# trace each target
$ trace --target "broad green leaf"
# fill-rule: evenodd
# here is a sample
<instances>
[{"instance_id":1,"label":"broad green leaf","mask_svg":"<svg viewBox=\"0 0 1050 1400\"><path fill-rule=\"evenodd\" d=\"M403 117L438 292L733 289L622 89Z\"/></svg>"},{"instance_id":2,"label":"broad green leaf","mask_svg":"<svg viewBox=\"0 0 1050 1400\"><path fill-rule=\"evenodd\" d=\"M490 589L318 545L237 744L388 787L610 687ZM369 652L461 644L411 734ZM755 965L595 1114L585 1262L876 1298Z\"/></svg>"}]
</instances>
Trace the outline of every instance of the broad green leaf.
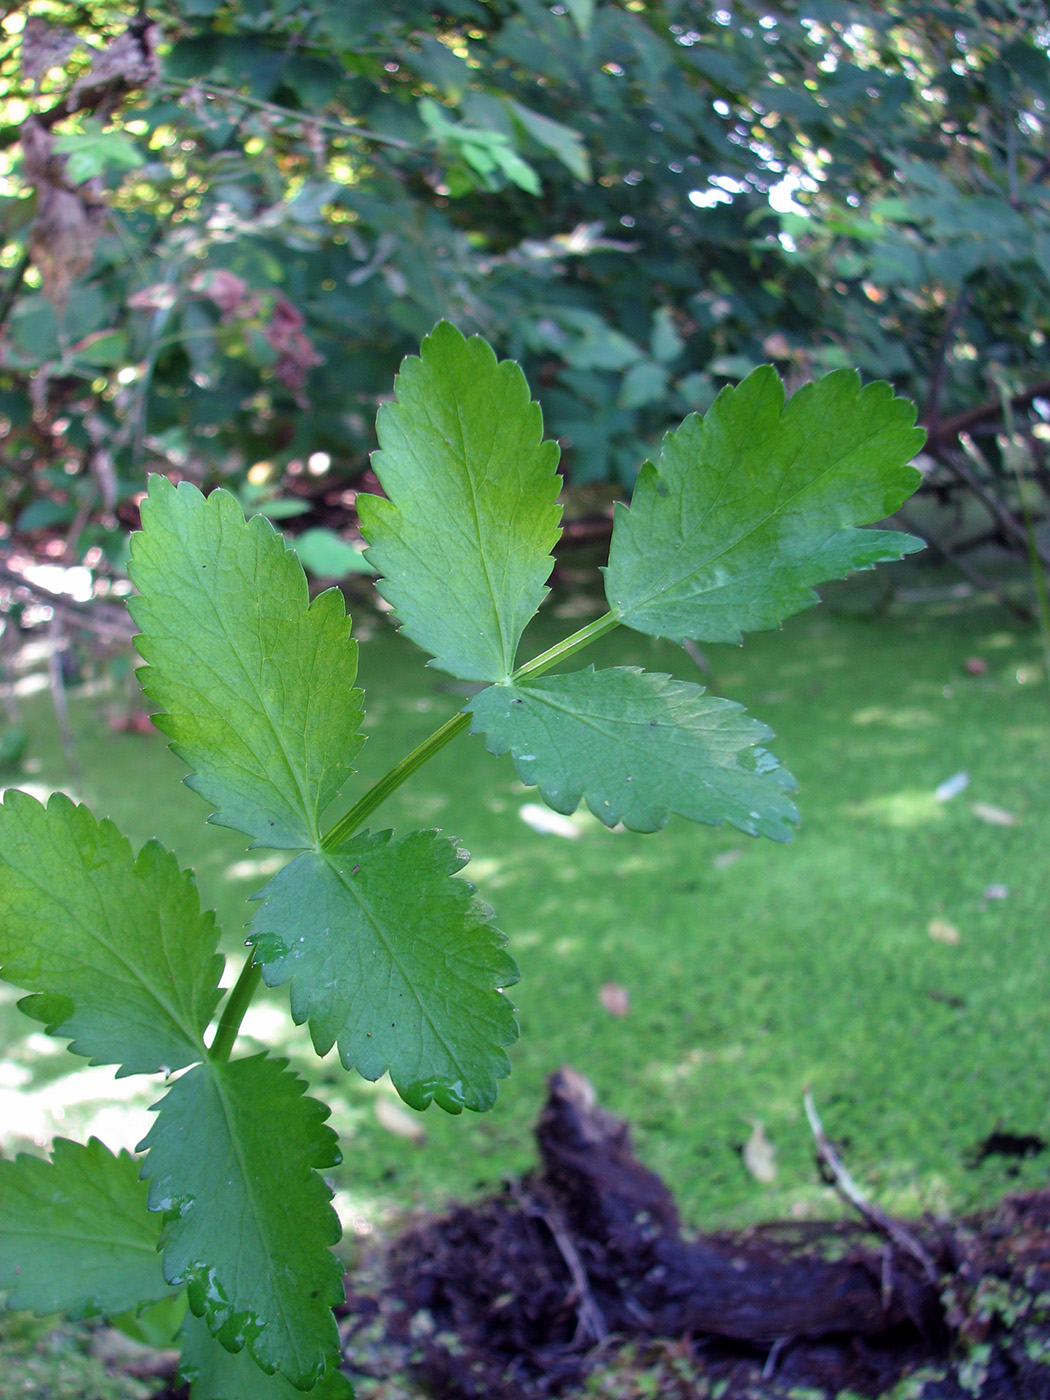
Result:
<instances>
[{"instance_id":1,"label":"broad green leaf","mask_svg":"<svg viewBox=\"0 0 1050 1400\"><path fill-rule=\"evenodd\" d=\"M316 1172L339 1162L335 1133L323 1123L330 1110L315 1100L303 1097L305 1083L285 1069L286 1061L257 1056L225 1063L206 1061L178 1079L158 1106L158 1118L138 1150L150 1149L142 1174L149 1179L149 1208L167 1215L162 1240L165 1277L174 1285L187 1284L191 1311L205 1319L212 1334L232 1352L246 1345L264 1371L279 1370L300 1389L312 1386L339 1345L331 1307L342 1299L340 1265L330 1250L341 1234L328 1187Z\"/></svg>"},{"instance_id":2,"label":"broad green leaf","mask_svg":"<svg viewBox=\"0 0 1050 1400\"><path fill-rule=\"evenodd\" d=\"M405 634L434 656L436 665L465 680L491 681L509 677L521 633L543 600L553 561L550 552L559 537L557 443L542 441L542 415L516 362L498 360L480 337L466 338L444 321L423 342L420 356L405 359L395 385L397 402L381 407L376 426L381 449L372 462L388 499L361 495L357 501L363 533L371 546L366 557L384 577L377 587L392 606Z\"/></svg>"},{"instance_id":3,"label":"broad green leaf","mask_svg":"<svg viewBox=\"0 0 1050 1400\"><path fill-rule=\"evenodd\" d=\"M573 813L582 799L606 826L621 823L635 831L657 831L672 813L715 826L727 821L748 834L786 841L799 814L786 794L794 789L794 781L771 754L759 747L772 733L735 703L706 694L701 686L633 667L598 671L592 669L485 689L464 708L474 715L473 732L484 732L489 749L498 755L510 751L522 782L538 786L546 803L560 813Z\"/></svg>"},{"instance_id":4,"label":"broad green leaf","mask_svg":"<svg viewBox=\"0 0 1050 1400\"><path fill-rule=\"evenodd\" d=\"M563 124L541 114L511 99L505 99L506 106L525 130L537 143L550 151L580 181L589 183L591 179L591 167L588 152L579 132Z\"/></svg>"},{"instance_id":5,"label":"broad green leaf","mask_svg":"<svg viewBox=\"0 0 1050 1400\"><path fill-rule=\"evenodd\" d=\"M181 1348L179 1375L181 1382L190 1385L190 1400L302 1400L303 1393L279 1373L268 1375L260 1369L247 1349L232 1354L212 1338L205 1323L191 1314L186 1319L180 1336ZM331 1359L324 1375L308 1393L315 1400L353 1400L353 1387Z\"/></svg>"},{"instance_id":6,"label":"broad green leaf","mask_svg":"<svg viewBox=\"0 0 1050 1400\"><path fill-rule=\"evenodd\" d=\"M132 537L130 575L141 595L128 604L141 633L136 644L147 665L140 673L146 694L165 710L154 719L193 772L186 782L218 809L211 820L252 835L254 845L297 849L317 842L320 816L353 770L351 763L361 745L361 692L355 689L357 654L341 594L332 588L310 602L303 566L266 519L256 516L246 523L235 498L221 489L205 498L194 486L154 476L142 510L143 530Z\"/></svg>"},{"instance_id":7,"label":"broad green leaf","mask_svg":"<svg viewBox=\"0 0 1050 1400\"><path fill-rule=\"evenodd\" d=\"M98 1063L117 1064L121 1075L177 1069L204 1055L202 1036L220 995L218 985L224 961L216 952L218 934L212 913L202 913L192 874L180 871L175 858L152 840L134 858L129 843L109 820L100 821L59 793L52 796L46 809L27 793L9 789L0 808L0 969L5 979L33 993L19 1005L53 1033L72 1039L71 1050Z\"/></svg>"},{"instance_id":8,"label":"broad green leaf","mask_svg":"<svg viewBox=\"0 0 1050 1400\"><path fill-rule=\"evenodd\" d=\"M314 1045L321 1055L337 1042L342 1063L374 1081L388 1070L396 1089L411 1106L423 1110L432 1099L449 1112L488 1109L496 1098L496 1080L510 1072L504 1047L517 1037L513 1007L500 991L518 980L517 968L504 949L505 937L491 925L492 911L478 900L469 882L452 877L467 863L466 853L435 831L417 831L394 843L388 832L361 834L335 851L305 852L283 869L258 896L265 901L252 920L250 936L269 986L291 982L291 1009L297 1023L309 1020Z\"/></svg>"},{"instance_id":9,"label":"broad green leaf","mask_svg":"<svg viewBox=\"0 0 1050 1400\"><path fill-rule=\"evenodd\" d=\"M738 641L743 631L768 629L817 601L812 586L921 548L921 542L901 533L853 528L891 515L917 486L920 476L907 462L922 447L923 432L914 427L915 408L883 382L862 386L855 371L839 370L801 388L785 406L783 385L773 368L764 365L734 389L724 389L704 418L692 416L665 438L657 465L643 465L629 510L618 504L605 587L612 611L626 626L673 640Z\"/></svg>"},{"instance_id":10,"label":"broad green leaf","mask_svg":"<svg viewBox=\"0 0 1050 1400\"><path fill-rule=\"evenodd\" d=\"M90 1315L112 1316L167 1296L171 1291L164 1277L158 1252L161 1223L147 1209L147 1189L139 1179L139 1163L125 1151L115 1156L95 1137L85 1145L56 1138L51 1162L22 1154L12 1161L0 1160L0 1290L8 1291L7 1307L31 1310L40 1315L63 1312L74 1318Z\"/></svg>"}]
</instances>

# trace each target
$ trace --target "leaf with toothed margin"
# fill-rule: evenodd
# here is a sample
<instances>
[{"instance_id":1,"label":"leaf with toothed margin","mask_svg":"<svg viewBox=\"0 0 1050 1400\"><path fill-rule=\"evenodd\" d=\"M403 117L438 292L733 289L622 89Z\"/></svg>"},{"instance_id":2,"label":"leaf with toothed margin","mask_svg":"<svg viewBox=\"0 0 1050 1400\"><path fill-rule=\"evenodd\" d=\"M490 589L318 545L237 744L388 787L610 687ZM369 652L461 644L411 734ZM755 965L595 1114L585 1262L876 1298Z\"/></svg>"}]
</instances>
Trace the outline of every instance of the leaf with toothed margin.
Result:
<instances>
[{"instance_id":1,"label":"leaf with toothed margin","mask_svg":"<svg viewBox=\"0 0 1050 1400\"><path fill-rule=\"evenodd\" d=\"M71 1050L98 1063L120 1065L119 1075L178 1069L204 1056L203 1035L218 1000L223 960L216 952L218 933L212 913L202 913L193 876L180 870L174 857L152 840L134 857L129 843L109 820L99 821L85 808L56 793L45 808L27 793L9 789L0 808L0 970L5 979L30 991L20 1009L46 1025L49 1033L71 1038Z\"/></svg>"},{"instance_id":2,"label":"leaf with toothed margin","mask_svg":"<svg viewBox=\"0 0 1050 1400\"><path fill-rule=\"evenodd\" d=\"M59 1138L54 1142L51 1162L22 1154L12 1161L0 1160L0 1290L7 1291L7 1307L45 1315L61 1312L74 1319L94 1315L110 1317L168 1296L172 1292L163 1275L158 1250L161 1222L148 1214L146 1186L139 1180L139 1162L125 1152L114 1155L95 1137L85 1145Z\"/></svg>"},{"instance_id":3,"label":"leaf with toothed margin","mask_svg":"<svg viewBox=\"0 0 1050 1400\"><path fill-rule=\"evenodd\" d=\"M542 440L542 414L517 363L500 361L481 337L466 338L451 324L442 321L422 343L420 356L406 358L395 383L396 402L382 405L376 422L380 449L371 462L388 499L361 494L356 498L368 561L384 576L378 586L408 637L433 655L436 666L466 680L500 680L510 675L521 633L542 602L553 563L551 552L560 535L558 444Z\"/></svg>"},{"instance_id":4,"label":"leaf with toothed margin","mask_svg":"<svg viewBox=\"0 0 1050 1400\"><path fill-rule=\"evenodd\" d=\"M799 389L785 406L783 384L771 366L762 366L736 387L723 390L704 418L691 414L678 430L665 436L657 463L643 465L629 508L617 504L605 590L613 615L635 630L676 641L739 641L741 632L768 629L818 601L813 586L923 548L920 540L897 532L854 528L890 516L919 485L919 473L907 463L922 448L924 433L914 426L915 407L882 381L863 387L855 371L839 370Z\"/></svg>"},{"instance_id":5,"label":"leaf with toothed margin","mask_svg":"<svg viewBox=\"0 0 1050 1400\"><path fill-rule=\"evenodd\" d=\"M353 770L352 760L361 746L361 691L353 689L358 656L341 594L332 588L309 602L307 581L299 560L264 516L246 521L235 497L220 489L206 497L185 481L176 488L164 477L153 475L142 511L143 530L132 537L130 575L140 595L128 604L141 633L135 643L147 665L139 671L145 693L164 710L154 721L170 738L173 751L193 770L186 782L217 809L210 820L253 836L253 845L298 849L317 842L320 816Z\"/></svg>"},{"instance_id":6,"label":"leaf with toothed margin","mask_svg":"<svg viewBox=\"0 0 1050 1400\"><path fill-rule=\"evenodd\" d=\"M436 831L417 831L395 842L389 831L361 834L336 850L303 853L284 868L257 897L264 902L251 921L250 940L269 986L291 982L291 1010L296 1023L308 1020L315 1048L322 1055L337 1041L342 1063L374 1081L388 1070L399 1095L419 1110L432 1100L450 1112L488 1109L496 1099L497 1080L510 1072L505 1049L517 1036L513 1007L501 990L519 980L517 968L505 950L505 937L491 925L492 911L478 899L470 883L454 876L467 863L466 853Z\"/></svg>"},{"instance_id":7,"label":"leaf with toothed margin","mask_svg":"<svg viewBox=\"0 0 1050 1400\"><path fill-rule=\"evenodd\" d=\"M486 688L465 707L473 716L472 732L484 732L488 748L497 755L510 751L522 782L538 787L546 803L560 813L574 812L582 798L601 821L643 832L659 830L671 813L716 826L727 821L748 834L786 841L799 814L786 794L794 790L794 780L760 744L772 737L766 726L746 715L739 704L706 694L701 686L637 668L592 669Z\"/></svg>"},{"instance_id":8,"label":"leaf with toothed margin","mask_svg":"<svg viewBox=\"0 0 1050 1400\"><path fill-rule=\"evenodd\" d=\"M340 1162L335 1133L325 1123L328 1107L303 1095L305 1083L286 1069L287 1061L257 1056L223 1063L206 1061L180 1076L157 1107L158 1118L138 1150L150 1151L141 1174L149 1180L149 1208L166 1214L162 1240L164 1275L172 1285L186 1284L190 1308L229 1351L247 1347L263 1371L279 1371L301 1390L312 1387L339 1346L332 1306L342 1300L341 1268L330 1248L341 1236L329 1189L318 1172Z\"/></svg>"},{"instance_id":9,"label":"leaf with toothed margin","mask_svg":"<svg viewBox=\"0 0 1050 1400\"><path fill-rule=\"evenodd\" d=\"M246 1349L231 1354L211 1337L205 1322L189 1314L180 1333L181 1351L178 1374L181 1382L190 1386L189 1400L301 1400L303 1393L279 1373L268 1375L262 1371ZM339 1372L337 1359L332 1357L323 1376L309 1392L313 1400L353 1400L354 1392L349 1380Z\"/></svg>"}]
</instances>

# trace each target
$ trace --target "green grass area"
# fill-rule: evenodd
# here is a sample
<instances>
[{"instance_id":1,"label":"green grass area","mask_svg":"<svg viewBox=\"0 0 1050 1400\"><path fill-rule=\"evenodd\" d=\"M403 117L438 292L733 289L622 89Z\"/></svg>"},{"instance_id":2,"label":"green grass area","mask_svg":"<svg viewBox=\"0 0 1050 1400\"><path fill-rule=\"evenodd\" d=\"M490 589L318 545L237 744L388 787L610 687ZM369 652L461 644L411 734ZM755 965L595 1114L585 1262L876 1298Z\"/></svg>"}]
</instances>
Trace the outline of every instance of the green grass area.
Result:
<instances>
[{"instance_id":1,"label":"green grass area","mask_svg":"<svg viewBox=\"0 0 1050 1400\"><path fill-rule=\"evenodd\" d=\"M995 1156L974 1167L969 1154L994 1129L1050 1137L1050 959L1045 852L1050 841L1050 693L1040 671L1038 637L999 609L933 589L933 601L897 602L877 618L819 608L739 648L710 648L711 682L778 731L772 747L797 777L803 820L797 839L784 847L674 820L657 836L607 831L586 814L577 816L578 840L532 831L519 814L536 796L476 740L459 738L378 813L376 826L435 825L458 836L475 857L467 871L497 912L523 976L513 993L523 1033L495 1110L451 1119L433 1107L419 1119L427 1140L416 1144L389 1130L392 1090L346 1074L332 1054L319 1063L276 992L252 1009L247 1029L291 1055L332 1107L346 1160L334 1175L346 1225L362 1234L402 1208L487 1191L534 1162L531 1132L549 1070L568 1062L593 1079L603 1103L632 1122L641 1156L674 1188L687 1221L712 1228L789 1214L834 1213L835 1199L817 1177L801 1098L807 1085L860 1185L889 1211L965 1210L1045 1179L1050 1153L1019 1164ZM197 869L203 899L219 911L226 952L241 957L246 901L279 863L234 833L205 825L206 806L178 782L183 772L160 736L112 733L100 696L70 694L83 778L72 790L139 842L155 835ZM13 993L0 1007L0 1144L5 1152L57 1133L97 1132L112 1145L136 1141L159 1084L81 1071L15 1011ZM370 782L458 708L455 685L373 615L362 613L362 668L371 737L362 754L360 783ZM592 650L596 664L639 664L703 680L682 651L620 629ZM45 693L24 701L38 771L16 776L18 785L69 785ZM589 618L587 597L560 596L530 642L537 649ZM776 1151L777 1178L763 1185L745 1170L740 1150L758 1120ZM613 1017L598 998L609 981L629 992L629 1014ZM971 784L949 802L936 801L937 784L964 769ZM993 825L973 814L977 802L1016 813L1016 826ZM895 577L909 584L937 584L934 574L902 568ZM930 936L933 919L959 931L956 944ZM988 664L981 675L966 671L970 656ZM989 886L1007 886L1006 898L986 898Z\"/></svg>"}]
</instances>

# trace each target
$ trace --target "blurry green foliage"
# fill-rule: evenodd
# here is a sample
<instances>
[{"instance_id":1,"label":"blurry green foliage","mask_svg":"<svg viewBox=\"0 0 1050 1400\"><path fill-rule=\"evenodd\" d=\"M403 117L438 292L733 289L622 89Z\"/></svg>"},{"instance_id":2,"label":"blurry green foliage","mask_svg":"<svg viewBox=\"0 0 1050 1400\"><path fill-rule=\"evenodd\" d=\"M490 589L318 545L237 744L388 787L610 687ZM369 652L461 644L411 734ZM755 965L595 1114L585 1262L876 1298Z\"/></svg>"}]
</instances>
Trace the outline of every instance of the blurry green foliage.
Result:
<instances>
[{"instance_id":1,"label":"blurry green foliage","mask_svg":"<svg viewBox=\"0 0 1050 1400\"><path fill-rule=\"evenodd\" d=\"M437 7L414 0L283 0L249 5L189 0L137 10L120 0L48 1L5 20L6 125L1 131L0 421L5 518L19 530L73 530L77 553L98 545L118 564L147 468L238 487L252 464L268 463L272 495L291 485L308 502L365 470L374 408L402 354L445 315L524 362L573 482L611 481L625 490L665 429L770 358L792 382L849 363L946 416L996 396L988 366L1018 388L1038 377L1050 326L1050 147L1046 141L1050 32L1043 7L1009 0L701 6L690 0L449 0ZM993 436L986 469L1000 470Z\"/></svg>"}]
</instances>

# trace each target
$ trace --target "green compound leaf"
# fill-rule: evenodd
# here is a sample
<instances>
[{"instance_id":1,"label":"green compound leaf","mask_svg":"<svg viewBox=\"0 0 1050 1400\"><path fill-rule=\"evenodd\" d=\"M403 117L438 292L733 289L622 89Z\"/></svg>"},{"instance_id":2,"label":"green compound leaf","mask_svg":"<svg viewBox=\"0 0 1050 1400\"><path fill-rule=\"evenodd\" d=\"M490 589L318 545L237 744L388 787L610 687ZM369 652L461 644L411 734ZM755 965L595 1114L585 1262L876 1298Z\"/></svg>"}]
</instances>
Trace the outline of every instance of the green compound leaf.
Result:
<instances>
[{"instance_id":1,"label":"green compound leaf","mask_svg":"<svg viewBox=\"0 0 1050 1400\"><path fill-rule=\"evenodd\" d=\"M128 603L141 632L136 644L147 665L140 673L146 694L165 709L154 721L172 740L171 748L193 771L187 783L218 810L210 820L253 836L253 844L295 849L316 844L320 817L352 770L351 762L363 742L361 692L355 689L357 651L340 592L332 588L309 602L306 577L297 558L263 516L247 522L231 494L219 489L206 498L194 486L154 475L142 514L144 530L132 537L130 575L141 595Z\"/></svg>"},{"instance_id":2,"label":"green compound leaf","mask_svg":"<svg viewBox=\"0 0 1050 1400\"><path fill-rule=\"evenodd\" d=\"M381 407L376 424L381 451L373 456L373 466L389 500L363 495L357 500L363 534L371 546L365 555L384 577L378 589L391 604L405 634L435 657L435 665L465 680L497 681L510 676L520 635L546 595L553 547L559 537L557 443L542 441L542 415L516 362L498 361L488 344L477 336L468 340L444 321L422 343L420 357L406 358L394 386L398 401Z\"/></svg>"},{"instance_id":3,"label":"green compound leaf","mask_svg":"<svg viewBox=\"0 0 1050 1400\"><path fill-rule=\"evenodd\" d=\"M303 1393L279 1373L268 1375L261 1370L246 1349L231 1354L212 1338L205 1323L189 1314L180 1333L181 1350L179 1376L181 1383L190 1385L190 1400L302 1400ZM337 1362L332 1358L323 1376L309 1392L312 1400L353 1400L353 1386L339 1371Z\"/></svg>"},{"instance_id":4,"label":"green compound leaf","mask_svg":"<svg viewBox=\"0 0 1050 1400\"><path fill-rule=\"evenodd\" d=\"M71 1038L70 1050L97 1063L117 1064L121 1075L178 1069L203 1057L203 1034L218 1000L223 958L216 954L218 934L212 913L202 913L192 874L180 870L174 857L155 842L147 843L136 858L116 826L56 793L45 808L27 793L9 789L0 810L0 967L4 978L34 993L20 1004L23 1010L47 1025L49 1033Z\"/></svg>"},{"instance_id":5,"label":"green compound leaf","mask_svg":"<svg viewBox=\"0 0 1050 1400\"><path fill-rule=\"evenodd\" d=\"M161 1222L148 1213L146 1187L139 1179L139 1163L124 1151L115 1156L96 1138L84 1145L57 1138L51 1162L22 1154L13 1161L0 1161L0 1290L8 1291L7 1306L46 1315L62 1311L72 1318L94 1315L113 1316L167 1296L171 1291L163 1276L158 1249Z\"/></svg>"},{"instance_id":6,"label":"green compound leaf","mask_svg":"<svg viewBox=\"0 0 1050 1400\"><path fill-rule=\"evenodd\" d=\"M302 1390L314 1385L339 1344L331 1307L342 1299L341 1268L329 1248L341 1236L329 1189L317 1172L340 1161L334 1132L324 1124L329 1108L303 1095L306 1084L284 1068L288 1062L259 1056L222 1063L208 1061L190 1070L173 1085L159 1105L158 1118L138 1150L150 1149L142 1174L149 1179L149 1208L167 1214L162 1240L165 1275L173 1285L187 1284L190 1308L229 1351L246 1347L265 1372L279 1371Z\"/></svg>"},{"instance_id":7,"label":"green compound leaf","mask_svg":"<svg viewBox=\"0 0 1050 1400\"><path fill-rule=\"evenodd\" d=\"M517 1037L514 1008L499 990L518 981L518 969L504 949L506 939L491 923L492 913L465 880L452 878L466 863L468 855L435 831L417 831L394 843L388 832L361 834L340 848L319 854L307 851L286 866L257 897L266 901L252 919L250 936L268 986L291 982L291 1009L297 1024L309 1019L314 1046L323 1055L337 1040L342 1063L374 1081L388 1070L399 1094L413 1107L423 1110L432 1099L449 1112L489 1109L496 1098L497 1080L510 1072L505 1047Z\"/></svg>"},{"instance_id":8,"label":"green compound leaf","mask_svg":"<svg viewBox=\"0 0 1050 1400\"><path fill-rule=\"evenodd\" d=\"M664 440L658 464L644 464L629 509L618 504L606 580L606 594L615 617L636 630L677 641L739 641L741 632L768 629L817 601L812 586L922 548L920 540L896 532L853 528L891 515L919 484L919 473L907 465L925 439L914 425L915 407L882 382L862 386L855 371L839 370L801 388L785 406L783 386L774 369L764 365L735 388L723 389L704 419L694 414Z\"/></svg>"},{"instance_id":9,"label":"green compound leaf","mask_svg":"<svg viewBox=\"0 0 1050 1400\"><path fill-rule=\"evenodd\" d=\"M484 732L488 748L497 755L510 751L521 781L539 787L545 802L559 812L572 813L583 798L592 812L609 827L621 822L632 830L651 833L664 825L670 813L714 825L727 821L746 833L786 841L799 814L786 794L794 790L794 781L773 756L758 745L772 737L765 725L749 717L737 703L707 695L700 686L636 668L592 669L485 689L465 707L474 717L472 732Z\"/></svg>"}]
</instances>

